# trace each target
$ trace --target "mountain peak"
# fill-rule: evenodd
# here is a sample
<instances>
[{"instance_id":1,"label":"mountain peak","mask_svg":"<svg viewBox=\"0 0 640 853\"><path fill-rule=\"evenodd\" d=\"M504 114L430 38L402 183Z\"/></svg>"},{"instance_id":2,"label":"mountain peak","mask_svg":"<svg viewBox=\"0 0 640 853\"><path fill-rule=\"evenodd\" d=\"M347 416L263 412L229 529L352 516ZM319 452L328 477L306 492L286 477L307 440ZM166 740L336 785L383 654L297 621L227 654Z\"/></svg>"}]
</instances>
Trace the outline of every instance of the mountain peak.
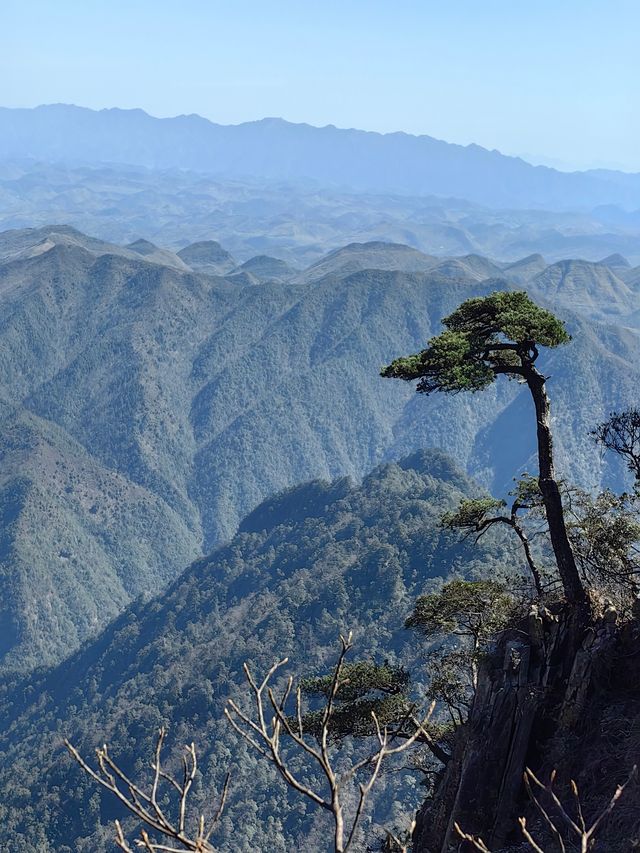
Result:
<instances>
[{"instance_id":1,"label":"mountain peak","mask_svg":"<svg viewBox=\"0 0 640 853\"><path fill-rule=\"evenodd\" d=\"M139 239L126 246L126 249L143 257L150 262L172 267L182 271L189 271L189 266L179 256L168 250L163 249L146 239Z\"/></svg>"},{"instance_id":2,"label":"mountain peak","mask_svg":"<svg viewBox=\"0 0 640 853\"><path fill-rule=\"evenodd\" d=\"M194 270L219 275L230 272L237 267L237 263L231 254L227 251L216 240L205 240L190 244L177 252L177 256Z\"/></svg>"},{"instance_id":3,"label":"mountain peak","mask_svg":"<svg viewBox=\"0 0 640 853\"><path fill-rule=\"evenodd\" d=\"M139 239L127 245L126 248L145 256L158 251L160 249L155 244L145 239Z\"/></svg>"},{"instance_id":4,"label":"mountain peak","mask_svg":"<svg viewBox=\"0 0 640 853\"><path fill-rule=\"evenodd\" d=\"M618 253L614 253L597 262L600 264L612 268L630 269L631 265L625 257Z\"/></svg>"},{"instance_id":5,"label":"mountain peak","mask_svg":"<svg viewBox=\"0 0 640 853\"><path fill-rule=\"evenodd\" d=\"M292 277L296 271L288 263L281 259L266 255L258 255L251 258L238 267L238 271L249 273L259 281L284 281Z\"/></svg>"}]
</instances>

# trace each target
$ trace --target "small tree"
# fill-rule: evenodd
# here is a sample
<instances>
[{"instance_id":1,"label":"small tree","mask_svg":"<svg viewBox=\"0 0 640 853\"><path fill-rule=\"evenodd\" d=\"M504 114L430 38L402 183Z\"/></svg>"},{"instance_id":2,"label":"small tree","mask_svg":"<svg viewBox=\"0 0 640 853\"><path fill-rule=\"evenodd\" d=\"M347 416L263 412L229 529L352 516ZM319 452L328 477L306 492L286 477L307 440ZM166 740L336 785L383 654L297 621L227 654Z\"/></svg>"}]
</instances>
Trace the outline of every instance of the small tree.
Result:
<instances>
[{"instance_id":1,"label":"small tree","mask_svg":"<svg viewBox=\"0 0 640 853\"><path fill-rule=\"evenodd\" d=\"M640 489L640 410L633 408L620 412L612 412L607 420L599 424L591 433L596 442L605 448L614 452L625 460L629 469L634 474L636 489Z\"/></svg>"},{"instance_id":2,"label":"small tree","mask_svg":"<svg viewBox=\"0 0 640 853\"><path fill-rule=\"evenodd\" d=\"M476 541L496 524L505 524L515 532L522 546L527 564L533 580L538 596L542 597L544 593L540 572L533 557L529 540L518 513L538 510L541 504L541 493L536 479L525 475L517 481L516 487L510 494L514 496L508 515L500 511L507 507L507 503L503 500L490 497L475 499L462 499L457 512L443 514L442 525L450 529L460 529L468 534L476 533Z\"/></svg>"},{"instance_id":3,"label":"small tree","mask_svg":"<svg viewBox=\"0 0 640 853\"><path fill-rule=\"evenodd\" d=\"M342 678L336 694L331 736L336 739L348 735L363 737L375 736L375 727L372 716L374 714L379 724L388 726L399 720L404 720L411 707L407 694L410 682L409 674L404 668L392 666L387 663L380 665L370 661L358 661L344 664ZM303 678L300 683L302 693L308 697L329 698L333 678L332 674ZM321 735L322 714L320 710L307 712L303 718L304 730L317 737Z\"/></svg>"},{"instance_id":4,"label":"small tree","mask_svg":"<svg viewBox=\"0 0 640 853\"><path fill-rule=\"evenodd\" d=\"M502 584L487 580L474 581L454 580L444 585L440 592L421 596L417 599L413 614L405 621L407 627L416 629L427 638L443 640L450 635L456 635L466 641L469 654L469 662L472 672L472 683L475 690L477 678L477 659L482 647L495 633L508 625L513 615L515 603Z\"/></svg>"},{"instance_id":5,"label":"small tree","mask_svg":"<svg viewBox=\"0 0 640 853\"><path fill-rule=\"evenodd\" d=\"M406 627L418 629L427 638L445 637L452 634L470 639L474 651L478 651L483 643L508 624L514 607L514 601L503 585L495 581L487 580L472 581L457 579L444 584L440 592L423 595L417 599L413 613L406 621Z\"/></svg>"},{"instance_id":6,"label":"small tree","mask_svg":"<svg viewBox=\"0 0 640 853\"><path fill-rule=\"evenodd\" d=\"M305 729L301 686L293 691L293 678L289 678L281 692L276 694L270 682L288 659L275 663L260 682L255 679L247 664L244 668L254 707L254 711L244 711L231 699L224 712L232 727L257 753L272 763L287 785L331 815L333 820L333 853L345 853L353 844L369 796L378 778L383 764L391 756L401 754L416 742L428 723L432 710L421 721L409 711L406 716L414 732L397 744L398 736L386 726L382 725L373 711L371 715L374 732L374 744L371 753L340 773L337 769L332 751L332 734L340 691L349 691L345 682L345 659L352 647L352 638L350 633L347 638L341 637L341 651L332 674L318 728L314 726L313 734ZM299 749L316 766L323 778L322 786L313 787L301 779L293 769L283 748L283 743ZM344 808L345 788L357 777L363 778L358 784L357 805L349 820ZM292 692L295 696L293 716L286 712Z\"/></svg>"},{"instance_id":7,"label":"small tree","mask_svg":"<svg viewBox=\"0 0 640 853\"><path fill-rule=\"evenodd\" d=\"M440 742L450 750L453 750L455 730L467 721L471 708L476 688L476 666L478 655L467 646L453 649L444 646L429 654L427 665L428 681L427 696L436 702L437 707L441 706L447 711L450 721L449 726L443 723L438 733Z\"/></svg>"},{"instance_id":8,"label":"small tree","mask_svg":"<svg viewBox=\"0 0 640 853\"><path fill-rule=\"evenodd\" d=\"M549 312L534 304L525 292L496 292L488 296L469 299L442 321L445 331L430 340L427 348L413 355L397 359L381 371L381 376L409 380L418 380L417 392L428 394L438 391L449 393L484 390L501 374L524 381L530 390L536 411L539 476L539 485L546 513L552 546L566 597L571 602L585 602L586 596L566 530L561 495L555 476L552 435L550 425L550 403L546 390L545 377L536 367L540 346L555 348L571 340L564 324Z\"/></svg>"},{"instance_id":9,"label":"small tree","mask_svg":"<svg viewBox=\"0 0 640 853\"><path fill-rule=\"evenodd\" d=\"M600 583L611 583L619 589L638 595L640 571L640 519L637 505L638 497L626 494L617 495L607 490L595 496L573 489L568 528L574 550L584 576Z\"/></svg>"},{"instance_id":10,"label":"small tree","mask_svg":"<svg viewBox=\"0 0 640 853\"><path fill-rule=\"evenodd\" d=\"M387 727L392 738L406 739L415 737L415 725L411 722L416 704L409 699L410 675L403 667L392 666L387 663L380 665L370 661L359 661L344 664L343 677L335 699L336 705L332 721L331 736L337 739L349 736L362 738L376 736L375 720L378 725ZM426 746L439 762L446 764L450 758L446 743L442 740L443 727L430 721L422 725L415 742ZM333 674L303 678L300 685L303 693L310 697L328 698L332 684ZM323 716L322 710L307 712L303 717L303 729L317 738L321 736Z\"/></svg>"}]
</instances>

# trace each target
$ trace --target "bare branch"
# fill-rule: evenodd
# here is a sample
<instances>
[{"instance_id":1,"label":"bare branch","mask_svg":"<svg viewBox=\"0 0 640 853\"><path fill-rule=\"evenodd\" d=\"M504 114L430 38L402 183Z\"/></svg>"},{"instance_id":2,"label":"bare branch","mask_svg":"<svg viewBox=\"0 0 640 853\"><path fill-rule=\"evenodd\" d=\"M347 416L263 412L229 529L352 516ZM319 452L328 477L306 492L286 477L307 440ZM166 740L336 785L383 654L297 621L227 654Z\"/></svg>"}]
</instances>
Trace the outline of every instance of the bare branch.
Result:
<instances>
[{"instance_id":1,"label":"bare branch","mask_svg":"<svg viewBox=\"0 0 640 853\"><path fill-rule=\"evenodd\" d=\"M197 771L197 753L193 743L186 747L183 758L183 774L181 782L162 768L162 751L167 731L161 727L158 734L151 767L153 775L149 794L134 783L110 756L106 745L96 751L98 767L97 771L87 763L71 743L65 739L65 744L72 757L91 778L115 796L143 825L139 838L134 844L150 853L182 853L186 850L196 853L214 853L209 841L222 815L227 799L230 781L230 773L226 777L218 806L208 826L203 814L198 817L196 834L189 834L186 829L186 820L189 796ZM177 817L175 821L168 818L158 801L163 781L175 793L173 799L177 801ZM120 822L115 820L116 845L125 853L133 853L133 849L126 839ZM148 833L149 828L163 840L155 840ZM180 847L165 843L164 839L178 843Z\"/></svg>"},{"instance_id":2,"label":"bare branch","mask_svg":"<svg viewBox=\"0 0 640 853\"><path fill-rule=\"evenodd\" d=\"M526 821L525 817L520 817L519 822L522 832L525 838L535 853L546 853L537 843L533 838L527 828ZM563 846L561 837L560 836L560 842L562 845L561 850L564 851L564 844Z\"/></svg>"},{"instance_id":3,"label":"bare branch","mask_svg":"<svg viewBox=\"0 0 640 853\"><path fill-rule=\"evenodd\" d=\"M634 766L625 783L618 786L607 804L588 827L585 821L577 784L572 780L570 784L578 819L577 823L571 818L553 789L556 773L552 772L549 783L545 785L528 767L524 774L525 788L552 835L560 853L565 853L566 849L561 829L534 791L534 788L550 800L554 805L565 829L573 838L576 843L571 845L571 849L579 849L581 853L587 853L592 849L595 836L612 811L628 785L637 776L637 767ZM459 837L468 843L479 853L491 853L484 841L463 831L458 823L454 823L455 830ZM525 840L535 853L548 853L532 835L528 828L526 818L520 817L518 821Z\"/></svg>"},{"instance_id":4,"label":"bare branch","mask_svg":"<svg viewBox=\"0 0 640 853\"><path fill-rule=\"evenodd\" d=\"M475 850L479 851L479 853L492 853L487 846L486 846L481 838L470 835L463 831L457 822L454 823L454 828L457 834L460 838L473 846Z\"/></svg>"},{"instance_id":5,"label":"bare branch","mask_svg":"<svg viewBox=\"0 0 640 853\"><path fill-rule=\"evenodd\" d=\"M624 784L617 786L615 791L608 803L595 818L589 827L587 827L577 785L572 779L570 785L575 805L577 817L577 822L570 817L554 790L555 770L551 775L549 783L545 786L529 768L525 769L524 779L529 795L551 831L557 843L560 850L564 853L565 847L560 829L554 820L543 806L534 792L533 786L546 795L553 803L563 823L577 843L581 853L586 853L591 849L593 841L598 831L609 816L628 785L637 774L637 767L634 766ZM526 839L533 846L534 850L542 852L542 848L536 846L527 829L525 820L521 817L520 824Z\"/></svg>"},{"instance_id":6,"label":"bare branch","mask_svg":"<svg viewBox=\"0 0 640 853\"><path fill-rule=\"evenodd\" d=\"M365 810L368 797L378 778L383 762L390 756L403 752L416 742L428 736L424 728L433 710L433 705L423 722L411 717L415 730L400 745L391 745L398 733L394 732L390 740L387 728L381 728L376 716L371 714L377 739L372 753L338 774L332 761L330 734L338 695L343 682L345 659L352 647L352 634L340 637L341 649L334 668L321 717L320 729L315 742L320 744L318 748L310 743L311 733L305 734L300 688L295 691L295 716L287 715L286 706L292 692L292 679L288 680L282 695L278 696L269 683L283 662L273 666L259 685L246 664L244 669L256 709L256 715L253 719L231 700L224 711L233 728L260 754L271 762L289 786L332 814L334 825L334 853L346 853L352 845ZM285 733L293 744L307 754L321 770L326 793L315 789L302 782L291 770L287 760L281 751L280 732ZM359 795L355 811L346 825L343 804L344 786L358 774L366 770L366 779L358 784ZM266 723L265 692L270 709L274 712L270 725Z\"/></svg>"},{"instance_id":7,"label":"bare branch","mask_svg":"<svg viewBox=\"0 0 640 853\"><path fill-rule=\"evenodd\" d=\"M412 845L412 835L416 825L415 817L408 829L403 833L402 838L398 837L391 831L387 829L387 843L385 849L389 848L392 842L395 847L394 853L408 853Z\"/></svg>"}]
</instances>

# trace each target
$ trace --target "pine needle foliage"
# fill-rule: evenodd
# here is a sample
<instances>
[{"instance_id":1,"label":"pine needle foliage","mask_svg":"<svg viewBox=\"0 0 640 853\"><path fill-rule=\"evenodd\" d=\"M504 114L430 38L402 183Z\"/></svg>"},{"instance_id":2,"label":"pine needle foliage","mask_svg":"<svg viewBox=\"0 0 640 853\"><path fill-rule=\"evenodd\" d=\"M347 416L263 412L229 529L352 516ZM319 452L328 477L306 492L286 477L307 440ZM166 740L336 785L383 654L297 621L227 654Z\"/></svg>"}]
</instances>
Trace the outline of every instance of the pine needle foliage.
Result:
<instances>
[{"instance_id":1,"label":"pine needle foliage","mask_svg":"<svg viewBox=\"0 0 640 853\"><path fill-rule=\"evenodd\" d=\"M488 296L473 298L465 301L451 314L443 319L444 331L429 341L427 348L418 353L397 359L380 372L383 377L411 380L419 379L417 391L427 394L437 391L452 393L464 391L478 391L488 387L499 373L512 377L521 376L521 364L537 346L556 347L568 342L570 337L563 323L550 312L536 305L525 292L495 292Z\"/></svg>"}]
</instances>

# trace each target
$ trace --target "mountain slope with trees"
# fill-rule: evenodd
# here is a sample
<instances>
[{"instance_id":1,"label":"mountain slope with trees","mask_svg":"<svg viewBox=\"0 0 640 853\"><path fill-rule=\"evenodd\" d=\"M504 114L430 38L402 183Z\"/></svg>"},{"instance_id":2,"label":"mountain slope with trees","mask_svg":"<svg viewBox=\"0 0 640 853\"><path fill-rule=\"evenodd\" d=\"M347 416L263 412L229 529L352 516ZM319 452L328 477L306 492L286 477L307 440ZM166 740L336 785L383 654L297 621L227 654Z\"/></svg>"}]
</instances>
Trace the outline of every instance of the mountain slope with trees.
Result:
<instances>
[{"instance_id":1,"label":"mountain slope with trees","mask_svg":"<svg viewBox=\"0 0 640 853\"><path fill-rule=\"evenodd\" d=\"M478 399L435 400L427 418L408 390L379 380L377 369L400 352L421 347L439 328L440 318L465 298L521 285L503 276L479 280L497 267L484 259L463 257L446 264L408 248L381 244L350 246L287 281L239 279L232 272L225 277L167 266L155 251L149 259L128 248L105 243L65 227L3 233L0 244L0 412L2 419L2 504L8 508L7 543L0 557L8 591L1 609L7 625L4 668L56 661L116 614L132 597L174 578L196 556L233 535L240 519L271 493L313 477L360 476L381 460L398 458L422 447L441 447L499 495L509 490L513 474L529 467L534 444L527 400L516 383L506 383ZM580 315L563 311L576 342L544 360L555 381L558 461L563 472L582 485L617 481L622 466L594 459L587 431L610 411L635 401L640 348L626 297L617 303L606 291L606 312L619 326L595 323L604 311L595 283ZM49 616L49 583L27 583L26 577L56 579L56 586L69 591L64 624ZM544 294L549 305L563 308L564 295L547 284ZM592 265L611 280L615 273L600 265ZM540 275L535 263L526 275Z\"/></svg>"},{"instance_id":2,"label":"mountain slope with trees","mask_svg":"<svg viewBox=\"0 0 640 853\"><path fill-rule=\"evenodd\" d=\"M441 513L453 509L462 497L477 495L479 490L442 453L430 451L379 467L357 485L346 479L305 484L269 499L248 516L229 545L196 562L161 597L137 601L94 642L56 668L4 688L0 705L0 821L3 843L29 853L113 850L111 821L120 814L107 795L102 796L65 753L61 740L66 735L87 755L99 740L117 744L117 752L131 772L139 772L159 725L169 724L171 745L196 740L204 779L198 781L197 800L203 802L229 769L233 775L230 801L216 845L230 851L325 849L327 823L314 809L295 802L284 785L243 746L221 719L225 700L244 693L243 661L248 660L256 671L267 670L277 656L289 655L294 673L323 672L333 661L338 633L353 629L358 658L402 664L412 670L417 691L423 679L421 642L402 626L418 593L437 587L441 577L450 573L497 575L515 556L500 536L477 547L440 526ZM379 790L375 821L366 825L367 833L384 837L383 826L404 822L421 797L420 772L414 768L407 777L393 771ZM356 747L345 743L345 757Z\"/></svg>"}]
</instances>

